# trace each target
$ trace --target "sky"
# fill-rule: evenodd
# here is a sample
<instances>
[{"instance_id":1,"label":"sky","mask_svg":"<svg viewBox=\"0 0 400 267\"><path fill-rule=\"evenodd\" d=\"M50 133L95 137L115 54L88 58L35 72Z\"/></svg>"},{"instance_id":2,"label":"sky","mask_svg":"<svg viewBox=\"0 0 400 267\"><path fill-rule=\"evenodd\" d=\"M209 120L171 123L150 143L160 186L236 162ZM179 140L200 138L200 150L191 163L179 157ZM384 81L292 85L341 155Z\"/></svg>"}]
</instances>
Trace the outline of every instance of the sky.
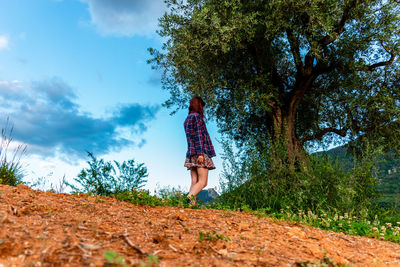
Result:
<instances>
[{"instance_id":1,"label":"sky","mask_svg":"<svg viewBox=\"0 0 400 267\"><path fill-rule=\"evenodd\" d=\"M187 190L190 185L190 174L183 166L187 147L183 124L188 110L181 110L174 115L170 115L171 111L161 105L169 96L169 92L162 89L160 73L153 69L145 61L151 58L147 48L161 49L163 40L156 34L158 19L166 9L162 0L141 1L137 0L0 0L0 128L4 128L8 117L13 127L13 147L24 143L27 147L27 153L22 159L26 182L33 182L42 177L56 185L64 175L67 181L72 182L82 168L87 168L87 151L94 153L96 157L120 162L132 159L147 166L149 175L145 188L153 192L156 188L177 187ZM207 125L217 156L213 158L216 169L209 172L208 188L218 187L222 169L220 137L217 126L210 120Z\"/></svg>"}]
</instances>

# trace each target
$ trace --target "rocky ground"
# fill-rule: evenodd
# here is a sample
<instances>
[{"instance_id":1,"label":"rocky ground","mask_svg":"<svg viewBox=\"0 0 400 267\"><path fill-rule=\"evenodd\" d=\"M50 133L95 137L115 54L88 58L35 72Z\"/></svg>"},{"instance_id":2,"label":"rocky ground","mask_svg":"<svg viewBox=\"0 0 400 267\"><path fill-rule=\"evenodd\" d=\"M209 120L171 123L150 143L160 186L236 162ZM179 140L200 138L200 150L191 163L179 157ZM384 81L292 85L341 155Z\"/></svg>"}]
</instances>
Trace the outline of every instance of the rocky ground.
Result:
<instances>
[{"instance_id":1,"label":"rocky ground","mask_svg":"<svg viewBox=\"0 0 400 267\"><path fill-rule=\"evenodd\" d=\"M0 185L0 266L112 266L102 254L108 251L114 251L123 258L126 264L138 264L148 262L147 254L157 255L159 266L294 266L298 263L307 262L317 262L328 256L338 263L352 264L352 266L400 266L400 245L371 238L350 236L286 222L276 222L267 218L259 218L248 213L217 210L200 210L175 207L154 207L134 205L106 197L78 196L37 191L22 185L15 187ZM199 240L199 230L203 232L203 240Z\"/></svg>"}]
</instances>

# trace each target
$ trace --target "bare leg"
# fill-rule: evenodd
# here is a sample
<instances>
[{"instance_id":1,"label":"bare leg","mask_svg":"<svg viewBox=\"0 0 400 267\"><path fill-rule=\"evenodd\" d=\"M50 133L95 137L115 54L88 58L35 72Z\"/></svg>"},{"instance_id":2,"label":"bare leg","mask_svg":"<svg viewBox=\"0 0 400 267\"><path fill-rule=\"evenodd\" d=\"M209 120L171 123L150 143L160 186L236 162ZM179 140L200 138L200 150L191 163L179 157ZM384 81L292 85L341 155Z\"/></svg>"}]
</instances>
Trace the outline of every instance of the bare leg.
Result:
<instances>
[{"instance_id":1,"label":"bare leg","mask_svg":"<svg viewBox=\"0 0 400 267\"><path fill-rule=\"evenodd\" d=\"M208 171L210 171L206 168L199 168L198 166L197 170L198 178L198 182L192 186L190 191L188 195L189 196L193 195L196 196L201 190L207 186L208 178Z\"/></svg>"},{"instance_id":2,"label":"bare leg","mask_svg":"<svg viewBox=\"0 0 400 267\"><path fill-rule=\"evenodd\" d=\"M190 169L191 175L191 184L189 192L191 192L193 187L197 182L198 184L198 177L197 168L192 168Z\"/></svg>"}]
</instances>

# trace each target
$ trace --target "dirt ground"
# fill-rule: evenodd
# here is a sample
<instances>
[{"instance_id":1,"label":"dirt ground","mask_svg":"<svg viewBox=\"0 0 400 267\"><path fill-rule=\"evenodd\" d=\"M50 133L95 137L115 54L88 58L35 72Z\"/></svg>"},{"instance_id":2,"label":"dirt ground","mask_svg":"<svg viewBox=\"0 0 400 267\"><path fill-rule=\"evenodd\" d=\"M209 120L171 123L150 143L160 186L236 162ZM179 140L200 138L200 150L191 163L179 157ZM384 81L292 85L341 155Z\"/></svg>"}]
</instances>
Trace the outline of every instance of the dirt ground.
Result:
<instances>
[{"instance_id":1,"label":"dirt ground","mask_svg":"<svg viewBox=\"0 0 400 267\"><path fill-rule=\"evenodd\" d=\"M60 194L32 190L26 186L22 185L15 187L0 185L0 266L107 266L103 252L114 251L123 257L128 264L137 264L147 261L147 254L156 254L160 266L293 266L300 262L316 262L322 259L325 254L339 263L350 263L354 266L400 266L400 245L375 239L351 236L285 222L275 222L267 218L259 218L248 213L217 210L200 210L175 207L154 207L134 205L111 198ZM221 237L216 240L199 240L199 230L205 233L216 232Z\"/></svg>"}]
</instances>

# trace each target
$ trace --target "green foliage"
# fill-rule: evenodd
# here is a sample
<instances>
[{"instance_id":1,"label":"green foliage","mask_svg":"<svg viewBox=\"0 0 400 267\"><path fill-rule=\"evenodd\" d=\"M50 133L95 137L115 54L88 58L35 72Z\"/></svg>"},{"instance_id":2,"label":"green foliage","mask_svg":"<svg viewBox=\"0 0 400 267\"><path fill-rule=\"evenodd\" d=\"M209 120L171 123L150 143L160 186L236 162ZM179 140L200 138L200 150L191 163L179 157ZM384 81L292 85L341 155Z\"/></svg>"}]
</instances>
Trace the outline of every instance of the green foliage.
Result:
<instances>
[{"instance_id":1,"label":"green foliage","mask_svg":"<svg viewBox=\"0 0 400 267\"><path fill-rule=\"evenodd\" d=\"M103 266L112 267L127 267L132 265L127 264L123 256L118 256L118 253L114 251L106 251L103 255L103 256L106 260L106 264ZM158 257L150 253L147 257L147 261L145 262L140 262L138 266L143 267L157 267L159 266L158 261Z\"/></svg>"},{"instance_id":2,"label":"green foliage","mask_svg":"<svg viewBox=\"0 0 400 267\"><path fill-rule=\"evenodd\" d=\"M200 230L198 230L199 236L198 241L200 242L204 240L213 241L219 240L226 241L230 241L230 238L225 236L221 234L222 235L217 234L215 231L209 232L203 232Z\"/></svg>"},{"instance_id":3,"label":"green foliage","mask_svg":"<svg viewBox=\"0 0 400 267\"><path fill-rule=\"evenodd\" d=\"M265 210L256 211L259 216L269 216L279 220L292 221L327 230L344 233L350 235L355 235L372 237L394 242L400 242L400 216L382 216L379 211L377 214L361 214L355 211L352 213L339 213L336 211L325 211L321 210L314 213L309 210L306 212L302 210L294 211L291 209L283 209L279 212L275 212L271 213Z\"/></svg>"},{"instance_id":4,"label":"green foliage","mask_svg":"<svg viewBox=\"0 0 400 267\"><path fill-rule=\"evenodd\" d=\"M26 154L26 145L19 144L13 149L11 153L11 157L8 155L10 147L13 141L12 134L13 128L10 124L9 119L7 119L5 127L1 130L0 158L0 184L4 184L14 186L23 183L22 179L24 175L22 166L20 161L22 157Z\"/></svg>"},{"instance_id":5,"label":"green foliage","mask_svg":"<svg viewBox=\"0 0 400 267\"><path fill-rule=\"evenodd\" d=\"M102 159L98 160L92 153L88 152L91 161L87 161L89 168L84 168L74 180L81 185L81 189L73 185L67 184L76 192L89 193L97 195L101 195L108 196L113 194L131 191L143 187L146 181L145 179L148 175L147 170L143 163L137 164L132 160L125 161L121 164L116 161L112 162L106 162Z\"/></svg>"},{"instance_id":6,"label":"green foliage","mask_svg":"<svg viewBox=\"0 0 400 267\"><path fill-rule=\"evenodd\" d=\"M221 182L222 194L218 200L217 206L243 210L247 209L254 210L265 208L271 211L277 211L288 206L294 209L299 209L317 211L321 209L328 210L338 210L342 212L350 212L354 210L364 212L371 207L371 200L377 197L376 188L376 179L373 175L373 168L372 161L367 157L362 161L355 164L355 168L347 172L339 162L333 162L326 157L312 156L302 170L292 170L284 161L286 150L277 148L273 153L260 151L256 146L245 151L241 150L235 159L232 146L225 142L224 146L226 150L223 178ZM277 154L279 163L275 158Z\"/></svg>"},{"instance_id":7,"label":"green foliage","mask_svg":"<svg viewBox=\"0 0 400 267\"><path fill-rule=\"evenodd\" d=\"M376 188L380 195L374 202L382 208L388 209L392 208L396 209L400 212L399 206L400 200L400 159L398 155L392 151L377 156L373 159L374 167L374 175L377 177L378 181ZM342 146L326 151L317 153L317 156L326 156L333 160L337 160L340 164L344 166L344 170L349 171L354 167L354 156L348 153L348 146Z\"/></svg>"},{"instance_id":8,"label":"green foliage","mask_svg":"<svg viewBox=\"0 0 400 267\"><path fill-rule=\"evenodd\" d=\"M160 19L160 35L166 40L162 50L149 49L153 59L149 61L154 67L164 70L163 87L171 93L171 98L164 104L169 107L186 108L188 100L192 95L199 95L205 99L210 117L215 117L221 130L240 145L250 139L279 137L277 132L287 129L288 152L291 146L298 149L306 144L317 145L329 145L335 142L345 143L349 140L357 141L361 135L370 141L371 145L400 151L400 95L398 89L400 78L400 39L399 2L394 0L384 1L338 1L334 0L302 1L287 0L275 1L245 1L195 0L183 1L167 0L171 10ZM269 148L270 144L266 143L264 149ZM288 144L294 140L296 144Z\"/></svg>"},{"instance_id":9,"label":"green foliage","mask_svg":"<svg viewBox=\"0 0 400 267\"><path fill-rule=\"evenodd\" d=\"M105 258L107 262L106 266L112 267L117 266L125 267L129 266L125 261L123 257L124 256L118 256L117 252L113 251L107 251L103 253L103 257Z\"/></svg>"},{"instance_id":10,"label":"green foliage","mask_svg":"<svg viewBox=\"0 0 400 267\"><path fill-rule=\"evenodd\" d=\"M142 262L140 263L140 267L152 267L154 265L156 267L158 267L159 266L158 261L158 257L152 254L149 254L147 258L147 262L146 263Z\"/></svg>"},{"instance_id":11,"label":"green foliage","mask_svg":"<svg viewBox=\"0 0 400 267\"><path fill-rule=\"evenodd\" d=\"M149 190L137 190L127 191L115 194L113 195L118 199L135 204L154 206L175 206L195 208L201 208L198 206L192 206L189 202L190 199L187 196L177 189L166 189L160 191L158 196L150 194Z\"/></svg>"}]
</instances>

